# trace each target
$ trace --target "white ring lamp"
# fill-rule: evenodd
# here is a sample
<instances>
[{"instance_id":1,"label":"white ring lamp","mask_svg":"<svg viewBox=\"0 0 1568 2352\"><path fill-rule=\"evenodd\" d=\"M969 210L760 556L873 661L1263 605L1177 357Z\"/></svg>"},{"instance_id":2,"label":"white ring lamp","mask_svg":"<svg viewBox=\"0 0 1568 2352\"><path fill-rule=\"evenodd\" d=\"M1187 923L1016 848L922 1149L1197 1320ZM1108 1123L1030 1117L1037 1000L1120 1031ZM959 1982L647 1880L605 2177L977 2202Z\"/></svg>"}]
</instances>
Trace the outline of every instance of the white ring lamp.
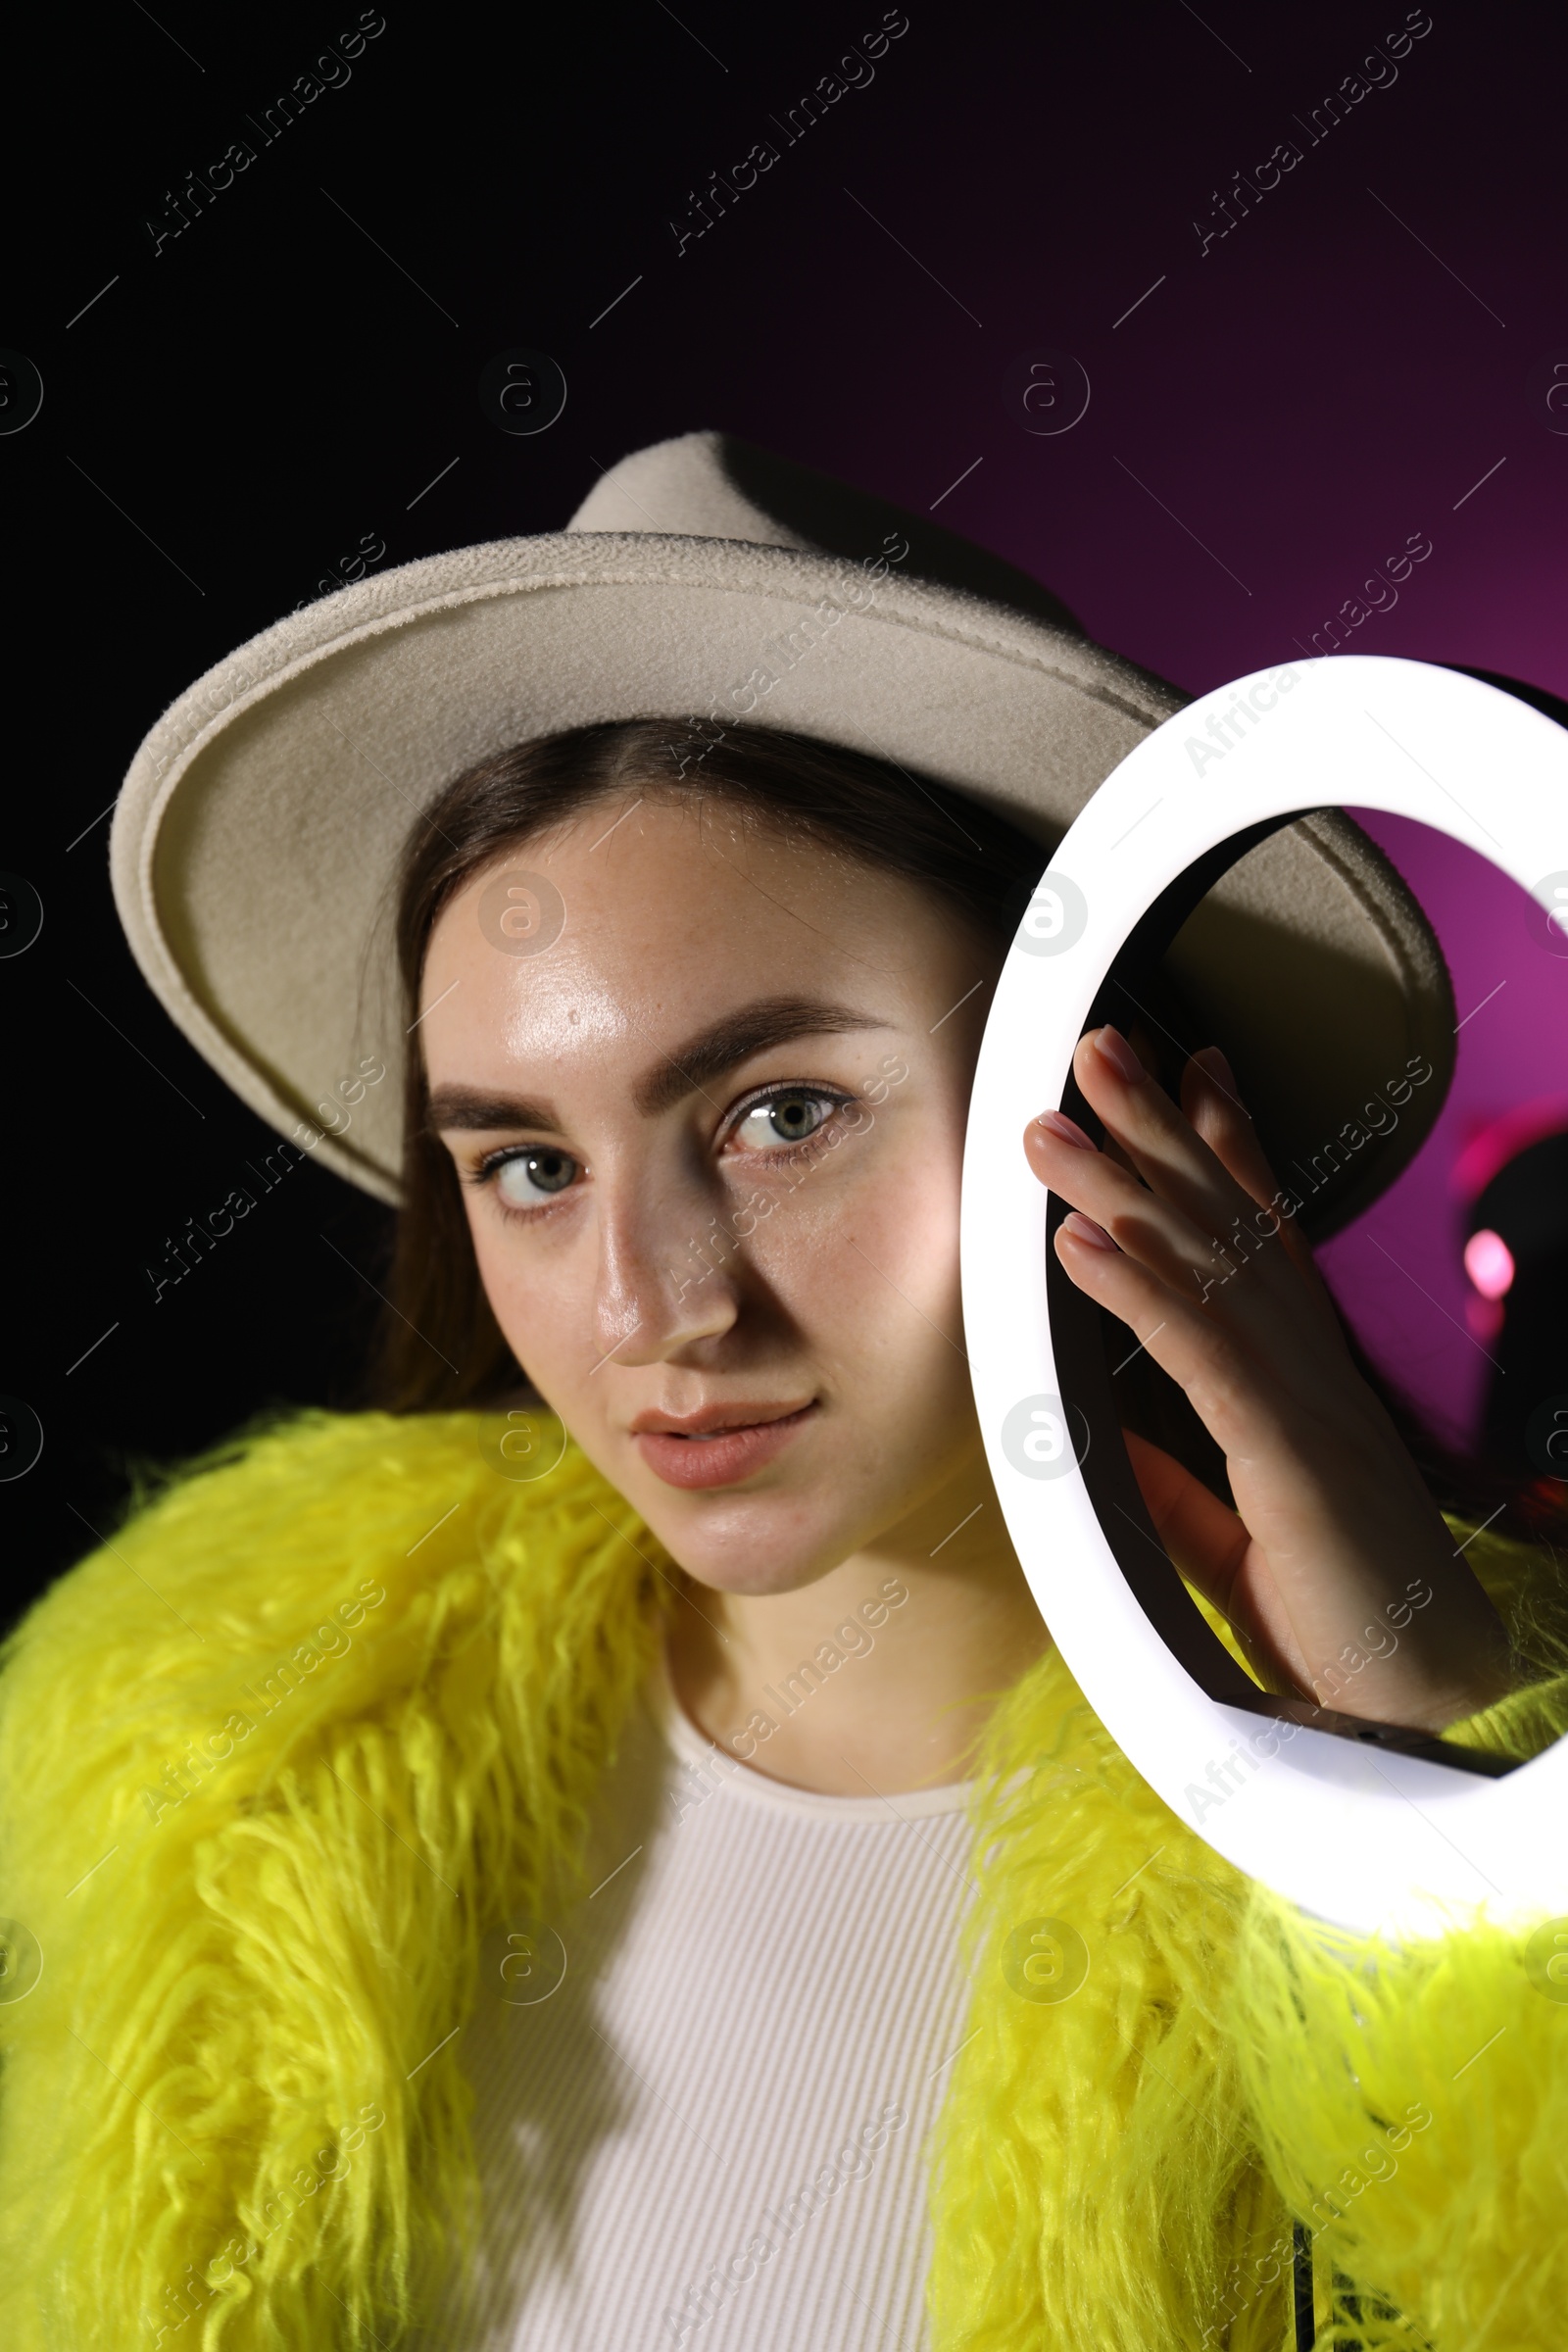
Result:
<instances>
[{"instance_id":1,"label":"white ring lamp","mask_svg":"<svg viewBox=\"0 0 1568 2352\"><path fill-rule=\"evenodd\" d=\"M1088 1429L1048 1305L1048 1194L1025 1162L1020 1136L1032 1116L1062 1100L1074 1052L1106 975L1140 918L1198 858L1250 827L1328 805L1380 808L1436 827L1491 860L1538 898L1544 921L1568 908L1568 732L1511 695L1451 670L1396 659L1345 656L1242 677L1181 710L1132 752L1093 796L1052 858L1003 969L979 1057L965 1143L961 1228L962 1294L973 1383L989 1462L1010 1537L1054 1642L1096 1712L1149 1785L1227 1859L1319 1918L1361 1934L1431 1935L1478 1913L1513 1928L1568 1911L1568 1740L1495 1778L1392 1746L1374 1746L1210 1695L1161 1638L1102 1529L1082 1468ZM1209 776L1188 747L1241 698L1255 719ZM1210 1640L1172 1567L1162 1588L1206 1642Z\"/></svg>"}]
</instances>

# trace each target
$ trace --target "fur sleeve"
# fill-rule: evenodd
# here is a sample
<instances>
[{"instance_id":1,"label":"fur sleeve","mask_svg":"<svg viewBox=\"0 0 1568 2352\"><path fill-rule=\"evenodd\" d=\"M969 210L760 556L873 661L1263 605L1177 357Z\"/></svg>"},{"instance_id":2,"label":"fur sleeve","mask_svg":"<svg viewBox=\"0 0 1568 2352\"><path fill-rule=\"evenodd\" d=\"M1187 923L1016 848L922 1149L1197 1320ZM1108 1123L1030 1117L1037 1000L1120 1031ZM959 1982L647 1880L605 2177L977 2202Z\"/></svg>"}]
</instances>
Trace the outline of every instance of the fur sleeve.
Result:
<instances>
[{"instance_id":1,"label":"fur sleeve","mask_svg":"<svg viewBox=\"0 0 1568 2352\"><path fill-rule=\"evenodd\" d=\"M1337 2317L1367 2352L1506 2352L1557 2342L1568 2298L1568 2006L1525 1942L1485 1926L1396 1950L1338 1937L1254 1888L1239 1952L1233 2029L1252 2124L1288 2208L1309 2228L1319 2281L1341 2280Z\"/></svg>"},{"instance_id":2,"label":"fur sleeve","mask_svg":"<svg viewBox=\"0 0 1568 2352\"><path fill-rule=\"evenodd\" d=\"M569 1862L596 1778L646 1664L646 1627L637 1606L653 1540L574 1447L538 1483L511 1484L478 1416L305 1415L183 1475L44 1595L11 1640L0 1683L0 1900L42 1968L24 1997L0 2004L0 2274L6 2278L7 2352L232 2352L398 2338L423 2262L436 2260L467 2194L466 2095L457 2052L480 1934Z\"/></svg>"},{"instance_id":3,"label":"fur sleeve","mask_svg":"<svg viewBox=\"0 0 1568 2352\"><path fill-rule=\"evenodd\" d=\"M1531 1939L1482 1923L1398 1948L1327 1931L1254 1886L1237 1951L1235 2036L1251 2121L1286 2204L1310 2231L1323 2320L1336 2278L1338 2322L1368 2352L1501 2352L1557 2341L1568 2297L1568 1984L1555 1984ZM1568 1657L1561 1578L1551 1549L1507 1539L1449 1521L1509 1630L1526 1685L1493 1707L1446 1729L1446 1739L1526 1760L1568 1732Z\"/></svg>"}]
</instances>

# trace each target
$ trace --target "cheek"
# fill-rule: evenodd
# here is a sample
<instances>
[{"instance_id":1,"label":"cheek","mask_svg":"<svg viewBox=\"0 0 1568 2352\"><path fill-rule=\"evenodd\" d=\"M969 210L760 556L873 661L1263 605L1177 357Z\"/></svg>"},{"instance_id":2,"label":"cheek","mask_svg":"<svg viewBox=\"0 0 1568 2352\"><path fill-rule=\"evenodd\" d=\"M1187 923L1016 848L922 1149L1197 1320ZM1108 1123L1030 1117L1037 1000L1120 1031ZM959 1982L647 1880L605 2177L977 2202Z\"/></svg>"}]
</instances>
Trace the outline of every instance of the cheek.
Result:
<instances>
[{"instance_id":1,"label":"cheek","mask_svg":"<svg viewBox=\"0 0 1568 2352\"><path fill-rule=\"evenodd\" d=\"M537 1255L513 1247L508 1229L469 1207L469 1227L479 1277L495 1318L514 1355L545 1394L551 1367L566 1358L565 1337L569 1329L579 1333L591 1318L592 1300L575 1298L556 1268L540 1265Z\"/></svg>"},{"instance_id":2,"label":"cheek","mask_svg":"<svg viewBox=\"0 0 1568 2352\"><path fill-rule=\"evenodd\" d=\"M911 1384L947 1386L950 1367L964 1384L959 1281L959 1188L962 1147L911 1133L894 1137L844 1181L812 1198L809 1184L758 1232L755 1259L811 1351L832 1368L866 1371L906 1392Z\"/></svg>"},{"instance_id":3,"label":"cheek","mask_svg":"<svg viewBox=\"0 0 1568 2352\"><path fill-rule=\"evenodd\" d=\"M509 1339L514 1337L508 1322L509 1304L509 1270L506 1252L488 1229L488 1221L476 1215L466 1198L465 1205L475 1261L481 1283L491 1306Z\"/></svg>"}]
</instances>

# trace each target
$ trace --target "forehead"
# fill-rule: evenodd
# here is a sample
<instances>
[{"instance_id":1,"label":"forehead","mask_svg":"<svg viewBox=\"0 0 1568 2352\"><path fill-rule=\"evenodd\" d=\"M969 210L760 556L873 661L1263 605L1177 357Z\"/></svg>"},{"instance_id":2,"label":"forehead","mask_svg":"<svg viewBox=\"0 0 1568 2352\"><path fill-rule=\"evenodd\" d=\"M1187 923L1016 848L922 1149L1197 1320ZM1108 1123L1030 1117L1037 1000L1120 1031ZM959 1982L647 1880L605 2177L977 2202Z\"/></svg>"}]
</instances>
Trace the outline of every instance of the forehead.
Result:
<instances>
[{"instance_id":1,"label":"forehead","mask_svg":"<svg viewBox=\"0 0 1568 2352\"><path fill-rule=\"evenodd\" d=\"M501 1024L515 1045L560 1023L608 1038L646 1018L652 1001L683 1012L716 1009L715 991L759 993L808 983L816 990L894 982L924 970L961 929L918 884L798 832L787 836L725 800L677 801L632 790L591 806L569 823L529 839L476 872L444 908L430 939L420 997L427 1015L426 1055L453 1025L434 1016L437 999L462 1004L467 1020Z\"/></svg>"}]
</instances>

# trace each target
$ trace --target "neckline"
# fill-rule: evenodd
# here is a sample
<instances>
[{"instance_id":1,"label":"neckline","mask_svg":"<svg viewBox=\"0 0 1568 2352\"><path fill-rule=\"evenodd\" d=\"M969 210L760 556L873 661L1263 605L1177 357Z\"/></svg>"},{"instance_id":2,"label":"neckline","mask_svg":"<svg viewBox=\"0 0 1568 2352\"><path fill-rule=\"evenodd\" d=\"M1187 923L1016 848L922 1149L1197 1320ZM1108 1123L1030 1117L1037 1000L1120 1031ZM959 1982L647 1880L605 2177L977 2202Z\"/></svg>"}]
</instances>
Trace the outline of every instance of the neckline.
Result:
<instances>
[{"instance_id":1,"label":"neckline","mask_svg":"<svg viewBox=\"0 0 1568 2352\"><path fill-rule=\"evenodd\" d=\"M770 1810L843 1823L910 1821L962 1813L978 1785L974 1780L922 1789L845 1795L802 1788L772 1778L723 1749L691 1721L675 1693L662 1642L657 1648L647 1693L653 1721L666 1747L681 1766L702 1772L708 1785L729 1791L740 1801Z\"/></svg>"}]
</instances>

